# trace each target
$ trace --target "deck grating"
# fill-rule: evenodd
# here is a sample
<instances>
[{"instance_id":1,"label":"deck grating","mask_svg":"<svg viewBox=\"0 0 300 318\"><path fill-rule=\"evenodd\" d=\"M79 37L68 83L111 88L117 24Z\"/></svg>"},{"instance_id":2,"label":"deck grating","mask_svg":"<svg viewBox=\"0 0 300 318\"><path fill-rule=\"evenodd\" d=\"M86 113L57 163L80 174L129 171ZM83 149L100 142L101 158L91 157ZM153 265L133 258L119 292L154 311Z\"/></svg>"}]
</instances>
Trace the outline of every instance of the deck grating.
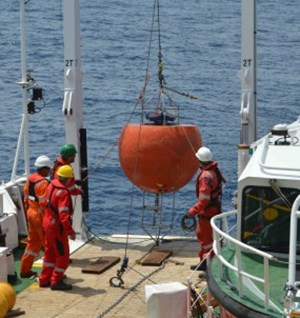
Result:
<instances>
[{"instance_id":1,"label":"deck grating","mask_svg":"<svg viewBox=\"0 0 300 318\"><path fill-rule=\"evenodd\" d=\"M82 269L82 273L99 274L103 273L105 271L113 266L119 262L120 262L120 257L106 256L102 256L104 257L100 257L98 260L87 266Z\"/></svg>"},{"instance_id":2,"label":"deck grating","mask_svg":"<svg viewBox=\"0 0 300 318\"><path fill-rule=\"evenodd\" d=\"M158 249L172 251L172 256L162 262L162 266L143 266L139 263L153 250L153 240L134 238L129 241L125 238L102 239L98 238L80 248L72 254L73 262L66 271L67 277L67 283L73 284L73 289L69 291L53 291L49 288L40 288L35 281L30 287L18 294L16 303L12 312L25 311L23 317L38 318L42 317L53 318L72 318L76 317L95 318L141 318L146 317L145 290L145 284L160 284L172 282L180 282L186 285L189 276L194 282L198 280L198 272L190 271L190 265L197 263L199 246L197 240L169 240L160 245ZM112 287L109 282L111 278L115 276L120 268L122 263L117 263L100 274L82 274L83 269L97 261L101 257L117 257L121 259L125 256L129 258L127 271L121 276L124 283L120 288Z\"/></svg>"}]
</instances>

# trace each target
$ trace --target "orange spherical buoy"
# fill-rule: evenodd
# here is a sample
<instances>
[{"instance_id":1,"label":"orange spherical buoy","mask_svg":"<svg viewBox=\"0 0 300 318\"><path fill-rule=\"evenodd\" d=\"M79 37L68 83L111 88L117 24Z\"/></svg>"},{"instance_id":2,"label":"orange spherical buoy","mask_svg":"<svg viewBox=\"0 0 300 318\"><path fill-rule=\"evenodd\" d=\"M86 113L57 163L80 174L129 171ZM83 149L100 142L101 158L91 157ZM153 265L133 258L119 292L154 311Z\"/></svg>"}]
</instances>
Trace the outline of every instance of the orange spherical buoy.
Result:
<instances>
[{"instance_id":1,"label":"orange spherical buoy","mask_svg":"<svg viewBox=\"0 0 300 318\"><path fill-rule=\"evenodd\" d=\"M157 193L164 193L173 192L181 188L189 182L196 172L199 166L196 158L195 153L202 144L201 136L197 127L193 125L150 125L128 124L123 128L119 142L119 158L122 169L130 181L138 187L148 192Z\"/></svg>"},{"instance_id":2,"label":"orange spherical buoy","mask_svg":"<svg viewBox=\"0 0 300 318\"><path fill-rule=\"evenodd\" d=\"M8 310L6 299L4 295L0 294L0 318L4 318L7 313Z\"/></svg>"},{"instance_id":3,"label":"orange spherical buoy","mask_svg":"<svg viewBox=\"0 0 300 318\"><path fill-rule=\"evenodd\" d=\"M13 287L8 283L1 281L0 284L0 295L4 296L5 299L7 304L7 311L10 311L13 307L15 305L16 299L16 293Z\"/></svg>"}]
</instances>

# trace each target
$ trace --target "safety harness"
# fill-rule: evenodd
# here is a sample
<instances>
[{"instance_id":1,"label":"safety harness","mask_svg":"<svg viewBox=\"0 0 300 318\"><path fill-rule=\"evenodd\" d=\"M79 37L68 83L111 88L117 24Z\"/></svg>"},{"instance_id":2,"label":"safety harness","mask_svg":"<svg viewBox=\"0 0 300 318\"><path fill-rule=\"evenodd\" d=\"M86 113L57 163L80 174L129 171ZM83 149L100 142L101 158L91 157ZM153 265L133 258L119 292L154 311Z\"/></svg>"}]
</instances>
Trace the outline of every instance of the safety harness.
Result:
<instances>
[{"instance_id":1,"label":"safety harness","mask_svg":"<svg viewBox=\"0 0 300 318\"><path fill-rule=\"evenodd\" d=\"M211 192L211 200L212 202L217 201L221 201L222 197L222 183L226 183L226 181L224 177L222 175L220 171L217 166L215 166L208 170L211 170L215 172L218 180L218 184L216 188Z\"/></svg>"},{"instance_id":2,"label":"safety harness","mask_svg":"<svg viewBox=\"0 0 300 318\"><path fill-rule=\"evenodd\" d=\"M218 182L218 184L214 190L212 190L210 199L212 203L221 201L222 193L222 183L226 183L226 181L224 177L222 175L220 171L217 166L213 166L206 169L204 168L197 179L196 194L198 198L199 196L199 180L202 173L211 171L215 172ZM210 185L212 186L211 182Z\"/></svg>"},{"instance_id":3,"label":"safety harness","mask_svg":"<svg viewBox=\"0 0 300 318\"><path fill-rule=\"evenodd\" d=\"M225 179L222 175L219 169L215 164L214 166L208 167L203 169L200 174L197 180L197 184L199 181L199 179L202 173L211 171L215 172L218 182L217 186L216 187L211 193L210 202L208 206L209 207L215 206L219 206L221 202L222 198L222 183L226 183ZM198 215L198 218L201 219L209 221L211 220L212 216L208 216L201 214L203 215ZM199 187L198 183L196 187L197 197L199 197Z\"/></svg>"},{"instance_id":4,"label":"safety harness","mask_svg":"<svg viewBox=\"0 0 300 318\"><path fill-rule=\"evenodd\" d=\"M43 177L42 176L39 180L35 181L31 181L29 180L28 197L28 199L32 201L39 202L39 200L36 195L35 189L35 185L44 180L46 180L49 184L49 180Z\"/></svg>"},{"instance_id":5,"label":"safety harness","mask_svg":"<svg viewBox=\"0 0 300 318\"><path fill-rule=\"evenodd\" d=\"M51 183L52 188L51 190L47 204L47 205L57 216L59 215L59 211L58 210L51 202L52 196L55 188L58 189L67 191L67 192L69 196L71 201L71 196L69 192L66 188L53 185L53 183ZM74 211L70 211L70 216L73 212Z\"/></svg>"},{"instance_id":6,"label":"safety harness","mask_svg":"<svg viewBox=\"0 0 300 318\"><path fill-rule=\"evenodd\" d=\"M59 218L59 212L58 208L55 207L51 202L51 201L55 187L57 189L68 191L67 192L71 200L71 196L69 192L66 188L53 185L53 183L51 183L52 188L51 190L47 204L47 208L48 207L53 211L57 218L58 216ZM69 216L70 223L72 224L72 216L73 212L72 209L70 209ZM60 223L59 226L60 233L62 234L64 229L63 224Z\"/></svg>"}]
</instances>

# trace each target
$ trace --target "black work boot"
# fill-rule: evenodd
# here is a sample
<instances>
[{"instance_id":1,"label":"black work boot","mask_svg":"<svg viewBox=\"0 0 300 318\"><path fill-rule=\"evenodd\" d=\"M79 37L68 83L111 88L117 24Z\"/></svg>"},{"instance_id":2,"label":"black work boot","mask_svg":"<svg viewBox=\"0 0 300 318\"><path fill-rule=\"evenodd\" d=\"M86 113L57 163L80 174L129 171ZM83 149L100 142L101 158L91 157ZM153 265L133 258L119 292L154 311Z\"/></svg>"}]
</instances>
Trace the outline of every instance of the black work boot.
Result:
<instances>
[{"instance_id":1,"label":"black work boot","mask_svg":"<svg viewBox=\"0 0 300 318\"><path fill-rule=\"evenodd\" d=\"M30 270L29 272L20 274L20 277L23 278L29 278L37 276L37 272L33 271Z\"/></svg>"},{"instance_id":2,"label":"black work boot","mask_svg":"<svg viewBox=\"0 0 300 318\"><path fill-rule=\"evenodd\" d=\"M55 285L51 285L51 290L68 290L72 289L72 285L66 283L62 280L60 281L56 284Z\"/></svg>"},{"instance_id":3,"label":"black work boot","mask_svg":"<svg viewBox=\"0 0 300 318\"><path fill-rule=\"evenodd\" d=\"M192 270L202 271L206 271L206 260L202 261L203 262L196 264L198 265L191 265L190 268Z\"/></svg>"}]
</instances>

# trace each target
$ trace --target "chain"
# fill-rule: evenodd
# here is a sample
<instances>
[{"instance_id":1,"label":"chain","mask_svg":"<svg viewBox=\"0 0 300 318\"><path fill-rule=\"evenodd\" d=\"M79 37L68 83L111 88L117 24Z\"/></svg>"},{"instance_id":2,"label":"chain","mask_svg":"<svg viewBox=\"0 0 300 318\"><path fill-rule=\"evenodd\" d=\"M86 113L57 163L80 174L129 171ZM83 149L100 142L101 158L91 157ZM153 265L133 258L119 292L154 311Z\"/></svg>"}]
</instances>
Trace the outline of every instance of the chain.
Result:
<instances>
[{"instance_id":1,"label":"chain","mask_svg":"<svg viewBox=\"0 0 300 318\"><path fill-rule=\"evenodd\" d=\"M166 260L167 263L172 263L176 265L181 265L181 266L185 264L186 263L175 260L169 258L169 259Z\"/></svg>"},{"instance_id":2,"label":"chain","mask_svg":"<svg viewBox=\"0 0 300 318\"><path fill-rule=\"evenodd\" d=\"M116 301L100 314L96 317L98 318L102 318L103 317L119 304L133 291L141 284L146 280L149 280L151 276L155 274L161 270L165 267L165 263L164 262L161 266L149 274L145 276L134 285L133 286L129 288L129 290L125 293Z\"/></svg>"},{"instance_id":3,"label":"chain","mask_svg":"<svg viewBox=\"0 0 300 318\"><path fill-rule=\"evenodd\" d=\"M168 87L164 86L161 88L163 88L170 91L182 96L183 96L193 99L198 99L198 97L194 96L184 92L181 92L175 89Z\"/></svg>"}]
</instances>

